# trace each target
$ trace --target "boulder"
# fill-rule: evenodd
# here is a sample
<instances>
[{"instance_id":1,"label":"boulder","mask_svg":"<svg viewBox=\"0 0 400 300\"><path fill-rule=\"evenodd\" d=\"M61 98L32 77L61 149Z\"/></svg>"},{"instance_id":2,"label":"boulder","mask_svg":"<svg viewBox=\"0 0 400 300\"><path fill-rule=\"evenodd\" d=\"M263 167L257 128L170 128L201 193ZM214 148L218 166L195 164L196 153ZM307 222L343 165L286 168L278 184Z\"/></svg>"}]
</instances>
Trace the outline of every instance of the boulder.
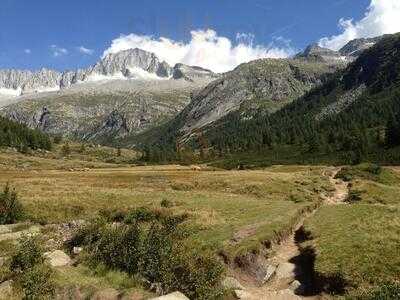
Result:
<instances>
[{"instance_id":1,"label":"boulder","mask_svg":"<svg viewBox=\"0 0 400 300\"><path fill-rule=\"evenodd\" d=\"M118 300L120 297L120 292L117 291L117 290L110 288L102 290L96 292L90 299L93 300Z\"/></svg>"},{"instance_id":2,"label":"boulder","mask_svg":"<svg viewBox=\"0 0 400 300\"><path fill-rule=\"evenodd\" d=\"M291 290L296 294L303 294L305 290L303 285L297 280L295 280L290 284L289 289Z\"/></svg>"},{"instance_id":3,"label":"boulder","mask_svg":"<svg viewBox=\"0 0 400 300\"><path fill-rule=\"evenodd\" d=\"M237 279L236 279L232 277L227 277L222 281L222 285L224 289L229 290L244 290L244 288Z\"/></svg>"},{"instance_id":4,"label":"boulder","mask_svg":"<svg viewBox=\"0 0 400 300\"><path fill-rule=\"evenodd\" d=\"M188 298L183 294L179 292L175 292L167 295L166 295L155 298L150 299L152 300L191 300Z\"/></svg>"},{"instance_id":5,"label":"boulder","mask_svg":"<svg viewBox=\"0 0 400 300\"><path fill-rule=\"evenodd\" d=\"M76 255L80 254L82 252L83 248L81 247L74 247L73 249L73 253Z\"/></svg>"},{"instance_id":6,"label":"boulder","mask_svg":"<svg viewBox=\"0 0 400 300\"><path fill-rule=\"evenodd\" d=\"M263 284L267 283L272 278L275 273L277 268L276 267L272 265L268 265L265 270L265 275L263 279Z\"/></svg>"},{"instance_id":7,"label":"boulder","mask_svg":"<svg viewBox=\"0 0 400 300\"><path fill-rule=\"evenodd\" d=\"M13 286L13 282L11 279L0 284L0 299L11 299L12 293L13 293L13 289L12 284Z\"/></svg>"},{"instance_id":8,"label":"boulder","mask_svg":"<svg viewBox=\"0 0 400 300\"><path fill-rule=\"evenodd\" d=\"M286 263L283 263L279 264L275 272L277 278L280 279L294 278L296 274L295 273L296 266L294 264L284 262Z\"/></svg>"},{"instance_id":9,"label":"boulder","mask_svg":"<svg viewBox=\"0 0 400 300\"><path fill-rule=\"evenodd\" d=\"M44 253L44 255L49 262L52 267L61 267L66 266L71 264L71 258L61 250L54 250L56 251Z\"/></svg>"}]
</instances>

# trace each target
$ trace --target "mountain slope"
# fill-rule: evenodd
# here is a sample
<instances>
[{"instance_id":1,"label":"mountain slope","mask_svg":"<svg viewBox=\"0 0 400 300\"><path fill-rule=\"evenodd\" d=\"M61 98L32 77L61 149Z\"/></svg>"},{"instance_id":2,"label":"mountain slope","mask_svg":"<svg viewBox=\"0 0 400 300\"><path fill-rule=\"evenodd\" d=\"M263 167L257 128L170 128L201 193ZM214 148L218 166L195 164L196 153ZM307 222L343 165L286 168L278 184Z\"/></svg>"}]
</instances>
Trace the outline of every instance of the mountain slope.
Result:
<instances>
[{"instance_id":1,"label":"mountain slope","mask_svg":"<svg viewBox=\"0 0 400 300\"><path fill-rule=\"evenodd\" d=\"M251 120L243 120L237 114L229 116L214 126L206 129L209 143L220 149L253 152L257 149L264 148L270 148L273 144L282 145L306 145L306 152L320 152L336 154L342 152L346 155L366 156L371 155L377 143L381 143L385 136L382 130L387 126L388 122L399 124L400 110L400 48L400 34L385 37L373 47L363 52L359 58L321 87L317 88L283 109L269 116L260 115ZM383 157L385 151L378 149L376 155L380 155L381 160L400 161L400 155L386 154L391 157ZM297 153L298 157L303 154Z\"/></svg>"},{"instance_id":2,"label":"mountain slope","mask_svg":"<svg viewBox=\"0 0 400 300\"><path fill-rule=\"evenodd\" d=\"M371 155L374 146L378 146L377 141L385 138L384 129L389 121L399 124L400 107L400 34L384 37L374 46L363 52L360 57L343 70L338 71L329 81L313 89L297 100L272 114L267 114L262 110L258 110L251 118L247 117L239 110L233 111L212 123L202 127L201 131L192 131L191 140L185 131L181 129L185 123L184 114L180 114L167 128L163 128L160 135L153 135L149 140L150 145L164 151L174 151L178 145L180 149L191 148L209 150L220 153L257 153L285 145L292 147L291 155L300 157L305 154L312 158L316 152L335 156L339 153L345 155ZM391 158L384 157L392 161L400 160L400 155L391 153ZM384 151L377 150L374 155L384 155ZM279 152L274 154L279 156Z\"/></svg>"},{"instance_id":3,"label":"mountain slope","mask_svg":"<svg viewBox=\"0 0 400 300\"><path fill-rule=\"evenodd\" d=\"M62 73L45 70L36 73L27 71L0 71L0 93L6 91L15 91L14 98L10 92L9 97L3 96L0 101L5 106L0 110L0 114L13 120L27 125L32 128L38 128L48 133L57 134L103 143L112 144L115 138L134 135L168 120L181 111L190 100L191 93L203 87L220 76L208 70L200 68L178 64L174 67L160 61L154 54L138 49L131 49L113 54L109 54L96 64L85 70L69 71Z\"/></svg>"},{"instance_id":4,"label":"mountain slope","mask_svg":"<svg viewBox=\"0 0 400 300\"><path fill-rule=\"evenodd\" d=\"M234 70L225 74L219 79L215 80L198 93L193 94L191 102L175 119L161 127L132 139L125 139L121 143L131 146L138 144L175 144L175 140L179 140L179 143L187 143L191 138L195 138L207 126L211 127L220 120L229 115L235 113L239 115L244 119L250 119L259 113L266 114L273 113L304 94L308 91L326 81L332 73L339 67L321 62L313 62L289 59L262 59L240 65Z\"/></svg>"}]
</instances>

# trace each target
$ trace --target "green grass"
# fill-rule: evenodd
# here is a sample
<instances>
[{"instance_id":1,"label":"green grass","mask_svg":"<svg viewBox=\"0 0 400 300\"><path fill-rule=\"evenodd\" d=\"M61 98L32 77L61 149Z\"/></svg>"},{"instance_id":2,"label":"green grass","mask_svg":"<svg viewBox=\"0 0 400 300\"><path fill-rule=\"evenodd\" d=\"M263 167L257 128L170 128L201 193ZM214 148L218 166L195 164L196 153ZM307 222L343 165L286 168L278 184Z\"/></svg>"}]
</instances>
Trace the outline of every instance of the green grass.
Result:
<instances>
[{"instance_id":1,"label":"green grass","mask_svg":"<svg viewBox=\"0 0 400 300\"><path fill-rule=\"evenodd\" d=\"M389 282L400 282L400 257L398 253L400 246L400 200L399 196L400 186L400 178L397 172L386 168L378 175L373 176L362 171L363 167L358 166L349 170L353 175L351 191L361 191L361 200L354 204L334 206L326 206L321 209L305 223L305 229L310 232L313 239L302 246L312 245L316 251L315 270L319 276L329 282L334 277L343 279L346 284L346 294L351 296Z\"/></svg>"},{"instance_id":2,"label":"green grass","mask_svg":"<svg viewBox=\"0 0 400 300\"><path fill-rule=\"evenodd\" d=\"M116 271L110 271L105 268L99 267L92 269L83 265L80 265L76 267L64 267L57 270L56 277L56 283L61 288L79 287L82 292L88 297L92 296L93 293L98 290L102 290L110 288L116 289L125 295L128 295L134 293L143 297L149 297L153 295L149 292L146 292L141 286L139 280L132 277L125 273Z\"/></svg>"}]
</instances>

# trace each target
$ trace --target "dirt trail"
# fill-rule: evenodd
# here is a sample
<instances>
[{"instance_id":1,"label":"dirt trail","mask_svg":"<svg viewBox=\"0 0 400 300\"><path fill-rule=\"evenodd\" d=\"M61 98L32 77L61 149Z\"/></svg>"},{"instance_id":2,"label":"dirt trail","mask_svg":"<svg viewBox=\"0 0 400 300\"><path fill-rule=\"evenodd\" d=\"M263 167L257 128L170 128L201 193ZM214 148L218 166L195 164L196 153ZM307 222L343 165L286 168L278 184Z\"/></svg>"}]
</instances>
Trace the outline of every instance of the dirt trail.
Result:
<instances>
[{"instance_id":1,"label":"dirt trail","mask_svg":"<svg viewBox=\"0 0 400 300\"><path fill-rule=\"evenodd\" d=\"M244 285L244 290L237 292L237 298L245 300L295 300L306 299L313 300L322 299L322 296L316 295L312 295L312 272L309 261L302 254L299 249L299 244L303 238L303 225L305 220L316 212L314 211L307 215L298 223L293 232L288 238L273 248L275 255L267 260L268 264L276 268L275 273L268 282L261 286L248 283ZM342 205L348 194L348 184L339 179L334 178L342 168L328 168L322 174L322 176L327 176L335 189L330 195L320 195L324 200L324 205Z\"/></svg>"}]
</instances>

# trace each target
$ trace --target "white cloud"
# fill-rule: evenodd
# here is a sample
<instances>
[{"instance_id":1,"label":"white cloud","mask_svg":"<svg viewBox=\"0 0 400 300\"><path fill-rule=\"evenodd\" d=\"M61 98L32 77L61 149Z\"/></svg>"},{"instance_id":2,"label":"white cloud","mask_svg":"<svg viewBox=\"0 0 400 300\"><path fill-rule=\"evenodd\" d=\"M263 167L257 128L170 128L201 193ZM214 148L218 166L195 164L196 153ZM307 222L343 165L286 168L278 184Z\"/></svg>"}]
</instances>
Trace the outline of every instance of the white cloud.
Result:
<instances>
[{"instance_id":1,"label":"white cloud","mask_svg":"<svg viewBox=\"0 0 400 300\"><path fill-rule=\"evenodd\" d=\"M351 40L358 38L374 37L386 34L392 34L400 31L400 0L371 0L371 3L367 9L364 18L358 21L342 19L339 21L339 25L343 32L338 35L330 37L326 37L320 40L320 45L334 50L338 50Z\"/></svg>"},{"instance_id":2,"label":"white cloud","mask_svg":"<svg viewBox=\"0 0 400 300\"><path fill-rule=\"evenodd\" d=\"M94 50L93 49L89 49L83 46L79 46L81 47L77 47L77 50L81 53L87 55L92 55L94 54Z\"/></svg>"},{"instance_id":3,"label":"white cloud","mask_svg":"<svg viewBox=\"0 0 400 300\"><path fill-rule=\"evenodd\" d=\"M216 72L223 72L231 70L239 64L261 58L280 58L287 57L294 54L294 50L286 45L278 46L277 42L281 45L280 41L274 42L267 46L253 45L254 36L249 34L238 34L234 44L229 38L219 36L213 29L203 30L191 31L191 40L187 43L175 41L164 37L157 39L149 36L133 34L127 35L122 35L118 38L112 41L111 47L105 51L103 57L109 54L129 49L138 48L155 53L160 59L165 61L172 65L179 63L198 66L212 70Z\"/></svg>"},{"instance_id":4,"label":"white cloud","mask_svg":"<svg viewBox=\"0 0 400 300\"><path fill-rule=\"evenodd\" d=\"M24 53L27 54L31 54L32 50L31 52L31 49L24 49Z\"/></svg>"},{"instance_id":5,"label":"white cloud","mask_svg":"<svg viewBox=\"0 0 400 300\"><path fill-rule=\"evenodd\" d=\"M52 45L51 44L50 49L54 57L59 57L65 55L67 55L69 53L67 49L60 47L56 45Z\"/></svg>"}]
</instances>

